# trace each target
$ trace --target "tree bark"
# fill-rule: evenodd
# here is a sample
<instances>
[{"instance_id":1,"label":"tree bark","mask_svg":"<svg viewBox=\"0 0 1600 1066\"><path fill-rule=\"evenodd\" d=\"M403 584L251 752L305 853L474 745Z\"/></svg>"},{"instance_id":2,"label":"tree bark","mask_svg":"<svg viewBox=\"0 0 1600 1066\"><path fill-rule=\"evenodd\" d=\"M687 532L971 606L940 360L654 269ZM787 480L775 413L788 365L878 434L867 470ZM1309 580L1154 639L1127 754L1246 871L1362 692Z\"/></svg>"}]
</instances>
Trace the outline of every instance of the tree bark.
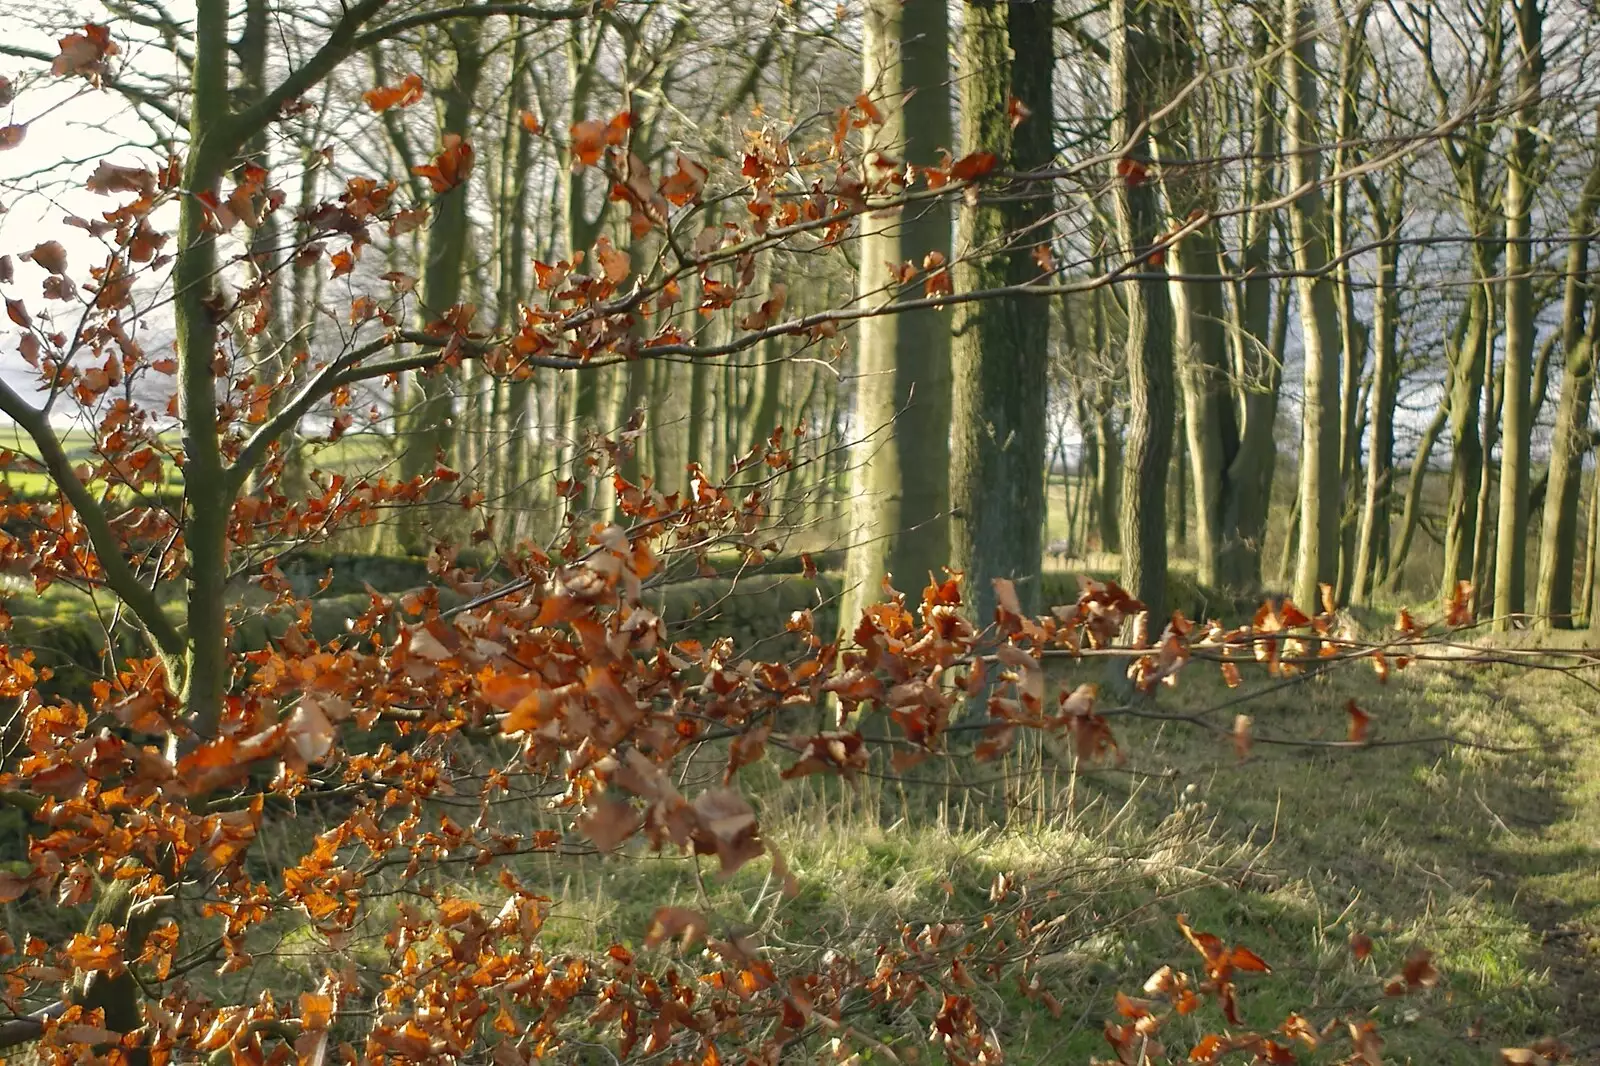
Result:
<instances>
[{"instance_id":1,"label":"tree bark","mask_svg":"<svg viewBox=\"0 0 1600 1066\"><path fill-rule=\"evenodd\" d=\"M995 615L994 579L1013 580L1024 611L1037 611L1040 605L1041 536L1045 499L1046 402L1048 393L1049 307L1043 299L1013 296L958 305L953 332L954 407L951 459L952 557L967 577L966 596L980 625ZM961 142L964 150L990 150L1019 172L1047 167L1053 156L1052 130L1053 4L1047 0L968 0L962 46ZM1048 182L1031 182L966 201L961 209L955 280L957 292L1027 284L1042 276L1030 250L1050 243L1051 188ZM1007 105L1014 97L1031 114L1012 130Z\"/></svg>"},{"instance_id":2,"label":"tree bark","mask_svg":"<svg viewBox=\"0 0 1600 1066\"><path fill-rule=\"evenodd\" d=\"M862 606L877 599L886 576L915 588L949 562L951 384L949 311L927 310L865 319L857 329L858 354L850 463L854 470L848 524L851 534L840 626L846 640L853 631ZM905 163L934 166L951 142L948 14L944 0L868 0L863 11L863 92L879 104L883 125L869 128L868 153L878 149ZM867 307L878 307L905 296L921 296L920 279L905 287L886 278L886 265L909 261L920 268L931 252L950 259L950 217L942 200L865 216L861 219L859 299Z\"/></svg>"},{"instance_id":3,"label":"tree bark","mask_svg":"<svg viewBox=\"0 0 1600 1066\"><path fill-rule=\"evenodd\" d=\"M1233 304L1236 310L1232 372L1239 437L1238 449L1228 465L1221 505L1222 537L1218 553L1218 587L1250 592L1261 587L1263 561L1277 456L1275 437L1286 334L1288 285L1279 283L1275 318L1273 281L1266 275L1272 264L1272 218L1263 213L1246 212L1242 224L1243 248L1240 265L1244 280L1237 282ZM1252 134L1262 157L1251 166L1244 196L1246 206L1265 203L1276 195L1276 167L1272 161L1281 137L1275 78L1264 58L1274 46L1273 36L1263 20L1257 26L1252 51L1264 60L1258 65L1252 95Z\"/></svg>"},{"instance_id":4,"label":"tree bark","mask_svg":"<svg viewBox=\"0 0 1600 1066\"><path fill-rule=\"evenodd\" d=\"M1339 318L1333 282L1327 275L1329 227L1327 207L1320 186L1322 171L1315 126L1318 113L1318 53L1314 10L1308 0L1285 0L1285 32L1293 43L1287 54L1284 82L1288 93L1288 129L1289 185L1297 194L1289 211L1304 359L1304 388L1299 502L1301 529L1294 589L1295 597L1308 611L1320 602L1319 585L1336 580L1341 492L1339 464L1339 368L1333 357L1339 346Z\"/></svg>"},{"instance_id":5,"label":"tree bark","mask_svg":"<svg viewBox=\"0 0 1600 1066\"><path fill-rule=\"evenodd\" d=\"M1422 492L1432 451L1448 417L1449 411L1448 387L1434 416L1424 430L1409 472L1408 483L1403 505L1396 545L1387 563L1386 582L1391 594L1398 591L1403 577L1403 570L1421 511Z\"/></svg>"},{"instance_id":6,"label":"tree bark","mask_svg":"<svg viewBox=\"0 0 1600 1066\"><path fill-rule=\"evenodd\" d=\"M1593 450L1589 428L1589 411L1593 389L1594 356L1596 317L1586 320L1586 309L1591 298L1588 271L1590 234L1600 207L1600 156L1597 156L1569 218L1568 230L1577 236L1568 243L1563 299L1562 340L1564 373L1551 445L1548 486L1546 491L1535 600L1535 615L1554 628L1569 628L1572 624L1573 603L1572 588L1584 458Z\"/></svg>"},{"instance_id":7,"label":"tree bark","mask_svg":"<svg viewBox=\"0 0 1600 1066\"><path fill-rule=\"evenodd\" d=\"M1145 604L1153 621L1166 618L1167 548L1166 479L1171 458L1176 401L1173 350L1173 318L1164 267L1148 260L1164 221L1154 184L1136 179L1138 169L1123 166L1124 174L1113 176L1119 253L1140 263L1141 277L1126 286L1127 329L1126 346L1130 402L1121 496L1122 584ZM1112 143L1138 166L1150 158L1149 136L1143 131L1152 112L1166 101L1159 53L1166 26L1155 26L1161 8L1150 0L1111 0L1109 41L1112 81Z\"/></svg>"},{"instance_id":8,"label":"tree bark","mask_svg":"<svg viewBox=\"0 0 1600 1066\"><path fill-rule=\"evenodd\" d=\"M1398 249L1404 203L1402 178L1394 177L1386 196L1369 186L1369 204L1381 244L1376 253L1376 290L1373 297L1373 368L1368 410L1372 436L1367 455L1367 468L1351 591L1351 602L1367 605L1387 561L1393 476L1394 417L1400 374L1398 350L1399 303L1397 283Z\"/></svg>"},{"instance_id":9,"label":"tree bark","mask_svg":"<svg viewBox=\"0 0 1600 1066\"><path fill-rule=\"evenodd\" d=\"M470 230L469 200L471 177L433 199L418 312L420 326L438 319L461 300ZM403 442L399 465L402 479L429 477L441 457L449 461L454 441L452 379L444 370L414 377L409 404L397 429ZM440 132L466 136L470 130L476 91L482 68L480 44L481 19L464 19L451 22L445 27L454 64L432 78L444 105ZM417 505L402 509L399 527L402 546L411 554L426 554L434 532L427 523L433 508Z\"/></svg>"},{"instance_id":10,"label":"tree bark","mask_svg":"<svg viewBox=\"0 0 1600 1066\"><path fill-rule=\"evenodd\" d=\"M1539 94L1542 77L1542 13L1538 0L1514 0L1514 10L1520 54L1517 84L1519 101L1515 115L1505 197L1506 248L1504 393L1502 415L1502 455L1495 579L1496 628L1508 630L1525 609L1525 595L1531 449L1531 381L1535 330L1531 269L1530 216L1535 178L1533 174Z\"/></svg>"}]
</instances>

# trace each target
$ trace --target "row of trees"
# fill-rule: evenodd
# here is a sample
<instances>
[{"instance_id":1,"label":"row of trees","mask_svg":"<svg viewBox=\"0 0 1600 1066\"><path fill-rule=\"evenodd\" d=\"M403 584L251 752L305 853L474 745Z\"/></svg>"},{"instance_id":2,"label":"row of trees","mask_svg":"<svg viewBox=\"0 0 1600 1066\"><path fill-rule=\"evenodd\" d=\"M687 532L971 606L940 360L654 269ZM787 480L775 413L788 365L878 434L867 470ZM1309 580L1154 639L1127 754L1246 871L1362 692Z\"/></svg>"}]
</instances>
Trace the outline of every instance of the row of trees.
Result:
<instances>
[{"instance_id":1,"label":"row of trees","mask_svg":"<svg viewBox=\"0 0 1600 1066\"><path fill-rule=\"evenodd\" d=\"M621 294L641 278L619 365L580 352L586 372L503 372L474 358L361 395L395 417L356 426L411 480L443 464L464 474L508 537L551 534L574 497L548 471L604 503L595 433L617 439L620 476L726 469L781 428L821 476L786 478L776 492L791 526L817 525L850 547L849 587L872 596L886 573L914 584L948 563L1036 590L1047 465L1079 474L1077 517L1149 602L1160 604L1172 527L1191 514L1201 581L1241 591L1260 587L1274 479L1294 481L1293 589L1303 601L1328 582L1342 603L1399 583L1418 529L1442 541L1441 593L1472 581L1486 613L1569 619L1583 575L1575 557L1591 395L1589 248L1597 191L1590 16L1534 2L1476 5L1131 3L1081 12L1049 4L963 6L954 23L944 3L868 4L859 16L793 4L776 13L638 2L579 19L500 5L350 41L344 63L294 86L299 122L274 125L268 68L301 69L319 54L316 34L273 20L265 1L240 13L225 69L231 101L253 118L243 148L295 219L270 210L248 231L251 359L292 380L300 352L322 362L347 355L362 322L327 309L403 275L358 311L426 328L459 308L485 338L518 329L529 289L550 295L597 263ZM195 70L186 28L168 13L142 12L145 51L107 76L162 145L177 149L201 121L184 83ZM310 209L357 173L404 173L393 194L432 211L319 261L327 223ZM955 160L991 194L963 201L917 178ZM448 510L415 509L400 537L415 552L452 527ZM860 215L846 240L810 217L828 197ZM461 170L441 187L427 160L454 136ZM853 177L787 166L808 150L859 169ZM1449 469L1442 514L1425 484L1437 467ZM1162 490L1174 461L1181 486L1174 516ZM692 198L694 224L658 224ZM6 44L9 54L48 61L48 52ZM849 108L806 107L857 92ZM318 400L312 437L333 417Z\"/></svg>"},{"instance_id":2,"label":"row of trees","mask_svg":"<svg viewBox=\"0 0 1600 1066\"><path fill-rule=\"evenodd\" d=\"M1422 654L1429 637L1409 616L1383 646L1335 638L1335 618L1274 605L1244 627L1164 625L1172 458L1180 440L1203 577L1220 586L1260 585L1280 401L1300 381L1297 598L1366 598L1403 560L1423 499L1413 490L1393 549L1389 517L1407 393L1443 398L1410 470L1420 485L1435 439L1452 448L1444 576L1449 624L1470 621L1458 579L1489 573L1499 616L1522 609L1535 415L1559 391L1535 597L1570 595L1594 322L1586 267L1593 180L1589 13L1538 6L1233 4L873 3L864 10L625 1L586 4L198 1L192 20L155 0L119 0L111 19L0 46L28 72L0 84L13 216L52 216L0 263L10 333L27 369L0 385L0 409L28 440L0 462L48 481L45 494L0 496L0 565L105 604L102 668L86 695L53 694L29 650L4 647L0 693L18 702L0 764L0 802L30 819L26 863L0 874L0 899L90 911L77 934L0 943L5 981L0 1046L36 1042L48 1059L295 1061L530 1062L603 1040L605 1055L766 1061L885 1047L865 1029L884 1012L959 1063L999 1058L971 985L1004 981L1049 1007L1031 964L1054 945L1071 901L996 885L983 921L800 957L769 952L685 906L658 910L641 950L551 954L539 934L550 906L518 860L640 848L713 857L728 877L759 858L785 888L792 878L736 783L748 764L781 760L784 777L870 772L876 745L909 762L948 753L952 728L981 733L980 757L1001 758L1027 730L1060 733L1086 763L1117 750L1091 685L1047 699L1043 655L1106 654L1146 690L1192 663L1262 662L1279 675ZM850 551L842 640L796 611L782 651L676 639L643 590L727 544L754 558L805 525L831 526ZM1076 604L1037 616L1052 395L1082 439L1083 514L1118 544L1128 588L1089 582ZM319 640L310 601L277 566L285 553L374 526L428 556L437 582L398 597L374 589L342 634ZM1277 1036L1241 1035L1232 978L1266 963L1185 926L1206 973L1154 985L1179 1016L1209 996L1235 1030L1198 1041L1283 1059ZM1336 1015L1275 1030L1312 1046L1348 1020L1352 1050L1373 1062L1370 1019ZM50 128L94 106L107 149L83 161ZM319 831L276 853L257 845L263 826L308 812ZM1112 1040L1120 1059L1144 1055L1153 1027L1138 1005ZM300 971L273 962L290 931L317 946ZM708 952L680 965L646 953L708 937ZM500 876L475 899L454 872L487 868ZM886 575L925 590L920 606L880 591ZM863 735L860 712L882 708L890 736ZM1224 733L1245 756L1253 735L1243 715ZM1424 955L1398 991L1438 980ZM1366 715L1352 704L1349 747L1367 743ZM488 567L462 566L467 539L487 546ZM253 647L240 623L271 620Z\"/></svg>"}]
</instances>

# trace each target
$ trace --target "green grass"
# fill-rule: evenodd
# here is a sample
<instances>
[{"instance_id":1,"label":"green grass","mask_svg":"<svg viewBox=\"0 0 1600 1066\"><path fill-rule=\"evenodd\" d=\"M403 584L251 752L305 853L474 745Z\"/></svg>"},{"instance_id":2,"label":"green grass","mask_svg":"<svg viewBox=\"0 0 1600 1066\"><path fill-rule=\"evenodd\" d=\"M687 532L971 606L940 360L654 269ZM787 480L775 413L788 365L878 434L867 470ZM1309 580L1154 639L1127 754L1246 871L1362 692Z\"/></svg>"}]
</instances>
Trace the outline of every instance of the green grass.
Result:
<instances>
[{"instance_id":1,"label":"green grass","mask_svg":"<svg viewBox=\"0 0 1600 1066\"><path fill-rule=\"evenodd\" d=\"M1196 965L1174 918L1258 951L1276 971L1240 982L1245 1023L1269 1029L1297 1010L1320 1022L1376 1009L1389 1063L1472 1064L1493 1062L1496 1050L1552 1035L1592 1052L1600 1024L1600 981L1587 966L1600 942L1600 749L1587 722L1582 684L1527 672L1452 663L1414 666L1380 687L1365 666L1265 695L1247 704L1259 741L1242 764L1226 738L1197 727L1119 715L1112 720L1129 759L1125 768L1073 771L1047 747L1001 765L922 764L906 782L778 781L770 768L748 770L741 785L755 798L765 835L783 851L799 882L796 896L784 898L763 859L720 881L713 861L642 852L607 857L518 859L515 872L556 900L544 936L548 951L597 950L618 942L638 948L655 907L679 903L709 914L715 935L746 933L792 963L817 961L831 949L870 967L875 944L898 942L902 926L945 922L980 928L997 874L1025 882L1036 921L1054 920L1033 971L1064 1008L1060 1017L1021 996L1011 973L973 993L1012 1063L1085 1062L1108 1051L1100 1031L1119 989L1133 994L1161 964ZM1507 753L1438 744L1330 752L1266 744L1265 738L1342 739L1350 697L1371 711L1379 741L1453 733ZM1223 705L1243 694L1197 666L1143 712L1197 713L1226 726L1240 708ZM925 1048L929 998L915 1012L866 1011L851 1024L895 1049ZM1377 994L1382 982L1419 945L1435 951L1444 979L1440 987L1397 1000ZM315 971L319 944L292 932L273 961L288 982ZM500 889L455 867L424 874L443 890L498 906ZM682 772L688 794L716 782L722 755L707 748ZM1169 1042L1225 1026L1214 1006L1170 1026ZM262 845L294 854L296 828L284 823ZM1347 941L1358 930L1377 942L1372 959L1356 961ZM1059 669L1055 681L1073 685L1099 669ZM374 941L388 919L381 901L368 917ZM551 816L530 805L516 824L541 823Z\"/></svg>"},{"instance_id":2,"label":"green grass","mask_svg":"<svg viewBox=\"0 0 1600 1066\"><path fill-rule=\"evenodd\" d=\"M786 853L801 888L793 900L780 897L762 861L723 883L683 858L530 859L525 872L558 899L547 933L551 946L590 949L639 940L655 907L668 902L700 907L725 931L746 931L794 956L818 956L828 948L869 957L872 944L897 938L902 923L981 921L995 877L1002 872L1030 883L1039 918L1060 917L1036 972L1065 1009L1060 1018L1019 996L1009 976L977 997L1013 1063L1081 1062L1107 1051L1099 1030L1119 989L1133 993L1160 964L1194 965L1174 916L1263 954L1277 972L1244 982L1242 1005L1247 1023L1271 1028L1293 1009L1322 1021L1381 1001L1376 1013L1391 1062L1464 1064L1492 1062L1496 1050L1553 1034L1582 1049L1600 1033L1600 981L1585 967L1600 942L1600 755L1577 682L1498 668L1448 664L1411 667L1380 688L1365 666L1264 696L1247 705L1259 737L1340 739L1350 697L1371 711L1379 740L1453 733L1512 753L1438 744L1330 752L1258 743L1242 764L1225 738L1191 726L1116 717L1128 767L1079 773L1044 752L1030 765L1011 764L1004 798L951 784L781 783L760 774L744 783L757 797L766 834ZM1385 1001L1377 987L1419 945L1433 950L1446 977L1439 989ZM1198 667L1158 698L1156 711L1204 712L1240 695ZM886 1013L859 1023L891 1047L917 1046L927 1021ZM1377 941L1372 960L1354 960L1347 939L1359 930ZM1224 1024L1211 1008L1173 1030L1192 1034ZM1230 725L1236 707L1208 711L1209 719ZM992 779L998 768L977 766L958 772ZM1059 672L1063 684L1087 677L1081 668Z\"/></svg>"},{"instance_id":3,"label":"green grass","mask_svg":"<svg viewBox=\"0 0 1600 1066\"><path fill-rule=\"evenodd\" d=\"M1322 1022L1362 1003L1417 945L1434 950L1444 975L1442 986L1377 1008L1388 1062L1489 1064L1497 1048L1557 1035L1580 1050L1579 1062L1600 1056L1600 745L1590 720L1595 697L1585 680L1463 661L1417 665L1381 685L1364 665L1236 702L1267 687L1258 674L1229 691L1215 672L1196 665L1140 713L1198 714L1225 734L1239 711L1252 715L1258 743L1241 763L1225 735L1195 725L1120 714L1112 718L1128 766L1078 772L1052 748L1002 767L923 764L907 783L779 782L770 770L750 769L741 783L758 805L765 834L784 851L800 885L793 899L780 894L763 860L720 882L710 861L636 853L609 858L519 858L515 872L556 901L543 937L552 952L639 943L656 906L677 902L712 914L716 934L749 932L772 950L810 961L833 949L870 963L871 947L928 922L981 922L997 874L1017 875L1032 886L1039 917L1058 918L1035 971L1064 1009L1060 1018L1020 995L1009 977L978 992L978 1006L1015 1063L1071 1063L1109 1054L1099 1030L1119 989L1133 994L1160 964L1195 965L1174 917L1258 951L1276 972L1241 982L1245 1021L1270 1028L1297 1009ZM297 990L319 974L326 946L288 921L255 981ZM1267 739L1342 740L1350 698L1371 712L1378 741L1452 734L1501 751L1441 743L1333 751L1270 744ZM925 1014L868 1013L859 1026L897 1049L927 1049ZM311 819L276 821L262 836L263 859L294 861ZM424 874L442 889L499 905L500 889L457 865ZM350 952L373 962L392 904L378 898ZM690 794L719 779L721 754L709 746L684 773ZM62 625L82 603L56 591L25 610ZM1175 1027L1174 1036L1223 1025L1212 1007ZM1099 667L1056 667L1056 684L1102 679ZM1346 945L1357 930L1377 941L1373 959L1358 963ZM532 805L510 817L518 828L559 822ZM1114 572L1116 557L1096 554L1065 568ZM357 457L376 466L381 459L366 441ZM1282 546L1269 542L1266 568L1275 570ZM1050 521L1065 515L1058 482Z\"/></svg>"}]
</instances>

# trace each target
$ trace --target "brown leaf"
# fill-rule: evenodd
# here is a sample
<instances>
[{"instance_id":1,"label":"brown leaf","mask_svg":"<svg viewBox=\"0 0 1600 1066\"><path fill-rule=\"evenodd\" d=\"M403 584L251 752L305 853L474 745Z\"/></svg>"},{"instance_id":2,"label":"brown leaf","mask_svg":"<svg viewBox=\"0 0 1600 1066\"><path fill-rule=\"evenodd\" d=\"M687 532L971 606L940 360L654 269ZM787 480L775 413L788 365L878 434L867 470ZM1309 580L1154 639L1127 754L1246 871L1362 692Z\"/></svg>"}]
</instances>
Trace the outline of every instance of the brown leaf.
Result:
<instances>
[{"instance_id":1,"label":"brown leaf","mask_svg":"<svg viewBox=\"0 0 1600 1066\"><path fill-rule=\"evenodd\" d=\"M576 827L602 851L611 851L633 835L642 826L642 820L638 811L625 801L614 799L602 799L576 820Z\"/></svg>"},{"instance_id":2,"label":"brown leaf","mask_svg":"<svg viewBox=\"0 0 1600 1066\"><path fill-rule=\"evenodd\" d=\"M957 180L973 180L983 177L992 171L997 163L997 157L992 152L972 152L953 163L949 170L950 178Z\"/></svg>"},{"instance_id":3,"label":"brown leaf","mask_svg":"<svg viewBox=\"0 0 1600 1066\"><path fill-rule=\"evenodd\" d=\"M628 254L615 248L608 236L601 235L595 243L595 255L603 270L605 278L616 286L628 278L631 272L631 266Z\"/></svg>"},{"instance_id":4,"label":"brown leaf","mask_svg":"<svg viewBox=\"0 0 1600 1066\"><path fill-rule=\"evenodd\" d=\"M70 34L58 40L59 53L53 60L51 70L54 75L84 74L93 79L104 71L103 60L119 52L119 47L111 41L109 27L101 24L85 23L81 32Z\"/></svg>"},{"instance_id":5,"label":"brown leaf","mask_svg":"<svg viewBox=\"0 0 1600 1066\"><path fill-rule=\"evenodd\" d=\"M1348 736L1348 742L1355 744L1364 744L1368 742L1370 728L1371 716L1359 707L1353 699L1348 700L1345 708L1349 719Z\"/></svg>"},{"instance_id":6,"label":"brown leaf","mask_svg":"<svg viewBox=\"0 0 1600 1066\"><path fill-rule=\"evenodd\" d=\"M695 199L700 195L709 174L708 169L688 158L680 152L677 156L675 171L663 178L660 187L661 194L672 204L681 206Z\"/></svg>"},{"instance_id":7,"label":"brown leaf","mask_svg":"<svg viewBox=\"0 0 1600 1066\"><path fill-rule=\"evenodd\" d=\"M11 903L22 897L28 890L31 884L30 880L11 873L0 872L0 903Z\"/></svg>"},{"instance_id":8,"label":"brown leaf","mask_svg":"<svg viewBox=\"0 0 1600 1066\"><path fill-rule=\"evenodd\" d=\"M1246 760L1250 754L1252 742L1252 717L1241 713L1236 715L1234 726L1231 736L1236 755L1241 762Z\"/></svg>"},{"instance_id":9,"label":"brown leaf","mask_svg":"<svg viewBox=\"0 0 1600 1066\"><path fill-rule=\"evenodd\" d=\"M1013 95L1008 98L1007 110L1010 126L1014 129L1031 116L1032 112L1020 99Z\"/></svg>"},{"instance_id":10,"label":"brown leaf","mask_svg":"<svg viewBox=\"0 0 1600 1066\"><path fill-rule=\"evenodd\" d=\"M773 284L769 298L761 304L756 311L742 317L737 324L742 329L754 331L768 328L782 313L787 299L787 286L782 281Z\"/></svg>"},{"instance_id":11,"label":"brown leaf","mask_svg":"<svg viewBox=\"0 0 1600 1066\"><path fill-rule=\"evenodd\" d=\"M657 909L652 917L644 943L646 949L652 949L669 940L681 938L680 949L687 951L695 941L704 936L709 924L704 915L687 907L664 906Z\"/></svg>"},{"instance_id":12,"label":"brown leaf","mask_svg":"<svg viewBox=\"0 0 1600 1066\"><path fill-rule=\"evenodd\" d=\"M37 244L31 251L20 254L20 258L26 261L31 261L51 274L60 275L65 273L67 261L65 248L57 241L51 240Z\"/></svg>"},{"instance_id":13,"label":"brown leaf","mask_svg":"<svg viewBox=\"0 0 1600 1066\"><path fill-rule=\"evenodd\" d=\"M861 112L862 118L852 123L858 128L868 125L882 125L885 117L869 96L864 92L855 97L854 106Z\"/></svg>"},{"instance_id":14,"label":"brown leaf","mask_svg":"<svg viewBox=\"0 0 1600 1066\"><path fill-rule=\"evenodd\" d=\"M363 93L362 99L375 112L382 112L395 107L405 108L422 100L425 88L423 80L417 73L407 75L398 86L380 86Z\"/></svg>"},{"instance_id":15,"label":"brown leaf","mask_svg":"<svg viewBox=\"0 0 1600 1066\"><path fill-rule=\"evenodd\" d=\"M418 165L411 169L414 174L428 179L434 192L442 195L466 181L473 164L474 152L470 144L457 133L446 132L441 139L441 149L430 164Z\"/></svg>"}]
</instances>

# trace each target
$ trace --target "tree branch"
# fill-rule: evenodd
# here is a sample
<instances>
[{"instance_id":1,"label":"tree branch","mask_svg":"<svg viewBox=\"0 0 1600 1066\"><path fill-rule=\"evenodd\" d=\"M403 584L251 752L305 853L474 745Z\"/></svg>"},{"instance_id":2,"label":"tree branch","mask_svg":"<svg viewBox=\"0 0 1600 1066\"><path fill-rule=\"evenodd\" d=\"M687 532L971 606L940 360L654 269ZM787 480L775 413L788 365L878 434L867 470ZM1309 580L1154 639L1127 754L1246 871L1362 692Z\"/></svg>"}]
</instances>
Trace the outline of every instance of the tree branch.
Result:
<instances>
[{"instance_id":1,"label":"tree branch","mask_svg":"<svg viewBox=\"0 0 1600 1066\"><path fill-rule=\"evenodd\" d=\"M591 16L600 5L596 3L588 3L562 8L544 8L523 3L502 2L466 5L439 9L405 17L372 29L358 36L356 48L365 48L409 30L461 17L482 17L490 15L505 15L544 21L569 21Z\"/></svg>"},{"instance_id":2,"label":"tree branch","mask_svg":"<svg viewBox=\"0 0 1600 1066\"><path fill-rule=\"evenodd\" d=\"M63 1014L67 1006L65 1000L60 1000L29 1015L10 1019L0 1023L0 1048L10 1047L36 1040L43 1034L45 1022Z\"/></svg>"},{"instance_id":3,"label":"tree branch","mask_svg":"<svg viewBox=\"0 0 1600 1066\"><path fill-rule=\"evenodd\" d=\"M124 96L133 103L149 107L177 125L187 127L189 119L165 99L113 77L104 77L103 84ZM46 53L20 46L0 42L0 54L39 62L48 66L56 58Z\"/></svg>"},{"instance_id":4,"label":"tree branch","mask_svg":"<svg viewBox=\"0 0 1600 1066\"><path fill-rule=\"evenodd\" d=\"M137 618L164 657L181 661L185 648L185 641L161 608L153 592L141 583L122 552L104 511L72 469L72 465L43 413L30 407L8 383L0 379L0 410L26 432L39 450L44 466L83 522L108 586Z\"/></svg>"},{"instance_id":5,"label":"tree branch","mask_svg":"<svg viewBox=\"0 0 1600 1066\"><path fill-rule=\"evenodd\" d=\"M351 351L326 365L308 379L296 395L251 435L226 473L226 486L230 495L237 492L253 470L259 466L271 444L290 430L315 404L343 386L408 371L431 368L443 358L440 350L447 342L447 338L416 330L406 330L387 335ZM525 364L547 369L572 370L595 368L626 360L621 356L586 361L556 356L531 356L524 360ZM431 350L363 366L365 358L403 344L420 345ZM490 348L470 342L462 347L469 357L480 358Z\"/></svg>"}]
</instances>

